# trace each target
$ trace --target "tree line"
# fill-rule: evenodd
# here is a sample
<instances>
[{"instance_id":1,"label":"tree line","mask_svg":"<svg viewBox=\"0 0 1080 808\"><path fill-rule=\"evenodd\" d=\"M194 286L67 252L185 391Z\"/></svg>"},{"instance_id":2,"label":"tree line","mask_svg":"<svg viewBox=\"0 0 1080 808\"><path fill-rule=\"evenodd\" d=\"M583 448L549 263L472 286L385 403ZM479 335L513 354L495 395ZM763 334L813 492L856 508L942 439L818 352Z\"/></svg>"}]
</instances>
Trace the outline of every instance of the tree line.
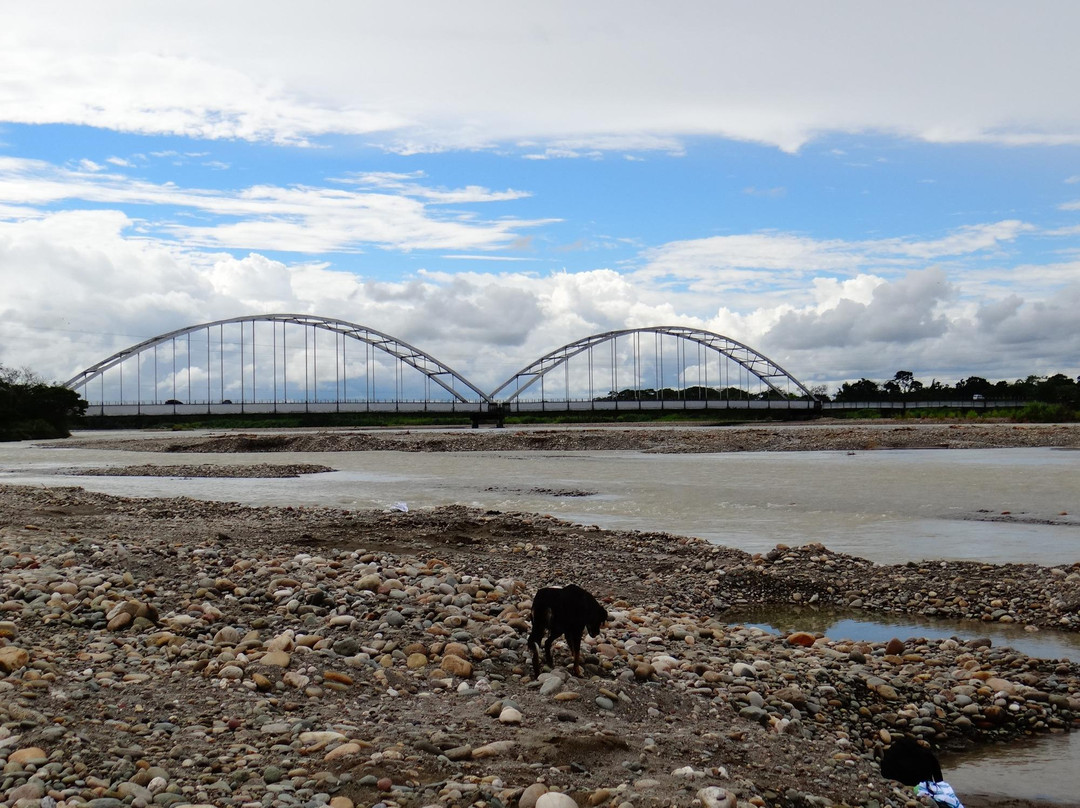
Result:
<instances>
[{"instance_id":1,"label":"tree line","mask_svg":"<svg viewBox=\"0 0 1080 808\"><path fill-rule=\"evenodd\" d=\"M1049 376L1029 376L1022 380L993 382L978 376L965 377L951 386L934 379L928 385L916 378L911 370L898 370L892 378L880 383L866 378L842 384L833 397L834 401L956 401L982 398L991 404L994 399L1038 402L1080 408L1080 381L1060 373ZM824 390L814 390L820 397Z\"/></svg>"},{"instance_id":2,"label":"tree line","mask_svg":"<svg viewBox=\"0 0 1080 808\"><path fill-rule=\"evenodd\" d=\"M28 369L15 369L0 365L0 441L66 437L70 435L70 427L73 421L85 414L87 403L76 392L58 384L50 384Z\"/></svg>"}]
</instances>

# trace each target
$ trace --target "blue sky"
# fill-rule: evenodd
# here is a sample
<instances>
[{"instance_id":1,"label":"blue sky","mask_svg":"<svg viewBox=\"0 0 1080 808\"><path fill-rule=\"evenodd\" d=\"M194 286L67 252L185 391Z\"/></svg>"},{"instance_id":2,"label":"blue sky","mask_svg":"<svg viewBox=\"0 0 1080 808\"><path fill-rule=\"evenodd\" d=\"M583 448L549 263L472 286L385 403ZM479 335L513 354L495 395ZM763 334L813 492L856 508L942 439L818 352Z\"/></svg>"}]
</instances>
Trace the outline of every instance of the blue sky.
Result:
<instances>
[{"instance_id":1,"label":"blue sky","mask_svg":"<svg viewBox=\"0 0 1080 808\"><path fill-rule=\"evenodd\" d=\"M480 383L492 383L559 345L610 329L665 324L701 327L753 345L810 385L886 377L903 367L928 380L1080 372L1080 106L1068 91L1080 77L1071 36L1080 20L1076 4L1044 2L1020 7L992 2L902 4L686 3L675 13L654 3L422 4L325 3L304 14L288 3L49 4L12 8L0 37L0 362L62 380L125 345L186 325L250 313L292 311L356 321L426 348Z\"/></svg>"}]
</instances>

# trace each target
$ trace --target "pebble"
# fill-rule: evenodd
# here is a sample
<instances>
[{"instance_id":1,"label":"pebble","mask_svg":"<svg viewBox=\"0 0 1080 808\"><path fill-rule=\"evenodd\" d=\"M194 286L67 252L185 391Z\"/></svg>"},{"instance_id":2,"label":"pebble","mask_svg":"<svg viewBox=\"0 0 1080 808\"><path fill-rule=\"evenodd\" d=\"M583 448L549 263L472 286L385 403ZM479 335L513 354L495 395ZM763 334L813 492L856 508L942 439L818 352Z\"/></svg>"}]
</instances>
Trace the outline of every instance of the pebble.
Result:
<instances>
[{"instance_id":1,"label":"pebble","mask_svg":"<svg viewBox=\"0 0 1080 808\"><path fill-rule=\"evenodd\" d=\"M520 711L512 707L504 707L501 711L498 717L498 721L503 724L514 725L519 725L522 721L522 715Z\"/></svg>"},{"instance_id":2,"label":"pebble","mask_svg":"<svg viewBox=\"0 0 1080 808\"><path fill-rule=\"evenodd\" d=\"M455 655L444 656L439 666L450 675L462 678L468 678L472 676L473 667L471 662Z\"/></svg>"},{"instance_id":3,"label":"pebble","mask_svg":"<svg viewBox=\"0 0 1080 808\"><path fill-rule=\"evenodd\" d=\"M6 673L11 673L19 670L25 667L29 664L30 657L28 652L22 648L14 646L0 647L0 669Z\"/></svg>"},{"instance_id":4,"label":"pebble","mask_svg":"<svg viewBox=\"0 0 1080 808\"><path fill-rule=\"evenodd\" d=\"M535 803L535 808L577 808L577 804L573 798L566 794L559 792L549 791L539 796Z\"/></svg>"},{"instance_id":5,"label":"pebble","mask_svg":"<svg viewBox=\"0 0 1080 808\"><path fill-rule=\"evenodd\" d=\"M701 801L703 808L736 808L737 799L735 795L723 788L713 786L699 790L696 794L697 799Z\"/></svg>"},{"instance_id":6,"label":"pebble","mask_svg":"<svg viewBox=\"0 0 1080 808\"><path fill-rule=\"evenodd\" d=\"M540 797L548 792L547 786L542 783L533 783L525 788L518 800L518 808L535 808L537 802Z\"/></svg>"}]
</instances>

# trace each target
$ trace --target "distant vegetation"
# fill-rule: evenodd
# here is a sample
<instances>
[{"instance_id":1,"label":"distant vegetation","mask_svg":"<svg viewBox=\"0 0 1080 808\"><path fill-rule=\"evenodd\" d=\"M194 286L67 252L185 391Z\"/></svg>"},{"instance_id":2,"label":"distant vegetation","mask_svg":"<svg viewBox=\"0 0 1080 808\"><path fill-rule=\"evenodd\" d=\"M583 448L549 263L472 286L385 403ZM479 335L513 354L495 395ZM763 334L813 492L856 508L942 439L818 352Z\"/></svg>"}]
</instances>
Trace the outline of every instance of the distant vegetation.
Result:
<instances>
[{"instance_id":1,"label":"distant vegetation","mask_svg":"<svg viewBox=\"0 0 1080 808\"><path fill-rule=\"evenodd\" d=\"M49 384L28 369L17 370L0 365L0 441L67 437L70 433L70 424L85 413L87 403L75 392L59 384Z\"/></svg>"},{"instance_id":2,"label":"distant vegetation","mask_svg":"<svg viewBox=\"0 0 1080 808\"><path fill-rule=\"evenodd\" d=\"M754 393L738 387L719 388L700 386L691 386L686 388L628 388L618 391L613 391L601 396L594 396L594 401L646 401L749 400L764 400L805 399L807 396L786 396L776 391L769 389Z\"/></svg>"},{"instance_id":3,"label":"distant vegetation","mask_svg":"<svg viewBox=\"0 0 1080 808\"><path fill-rule=\"evenodd\" d=\"M984 378L975 376L962 379L952 386L934 379L928 384L916 379L912 371L899 370L892 378L880 383L866 378L842 384L831 398L823 384L810 390L821 401L856 402L905 401L944 401L999 400L1040 402L1044 404L1080 407L1080 382L1060 373L1048 377L1030 376L1023 380L991 382ZM754 393L738 387L721 388L693 386L685 388L641 389L629 388L594 397L596 401L713 400L758 400L807 399L805 395L785 395L769 389Z\"/></svg>"},{"instance_id":4,"label":"distant vegetation","mask_svg":"<svg viewBox=\"0 0 1080 808\"><path fill-rule=\"evenodd\" d=\"M880 383L866 378L842 384L831 398L824 384L810 389L819 401L866 402L867 409L847 412L840 417L880 417L883 413L872 405L876 402L908 402L907 414L944 418L998 416L1014 420L1043 422L1080 420L1080 381L1059 373L1049 376L1029 376L1022 380L993 382L974 375L949 385L935 379L928 383L918 380L910 370L899 370L891 378ZM754 393L738 387L716 388L695 386L682 389L625 389L596 397L596 401L715 400L806 400L806 395L783 395L770 389ZM933 409L934 402L985 402L985 407L962 414L947 408ZM994 402L1028 402L1024 407L995 411ZM898 411L887 413L892 417L902 417L904 413Z\"/></svg>"},{"instance_id":5,"label":"distant vegetation","mask_svg":"<svg viewBox=\"0 0 1080 808\"><path fill-rule=\"evenodd\" d=\"M984 378L975 376L962 379L954 385L946 385L934 379L928 385L915 378L911 371L900 370L890 379L880 384L865 378L853 383L843 383L832 400L854 402L899 401L909 402L908 410L933 417L933 410L919 411L920 402L979 401L985 402L984 414L991 415L999 414L1017 421L1042 422L1060 422L1080 420L1080 381L1059 373L1047 377L1030 375L1024 380L991 382ZM1028 402L1024 407L998 413L994 412L994 401ZM956 413L941 410L942 417L956 417ZM968 411L968 417L978 417L975 411Z\"/></svg>"},{"instance_id":6,"label":"distant vegetation","mask_svg":"<svg viewBox=\"0 0 1080 808\"><path fill-rule=\"evenodd\" d=\"M980 398L989 402L994 400L1027 401L1076 408L1080 407L1080 385L1077 380L1060 373L1047 377L1031 375L1024 380L991 382L984 378L975 376L962 379L954 385L948 385L934 379L928 385L917 379L911 371L900 370L890 379L881 383L864 378L852 383L843 383L832 400L839 401L965 401Z\"/></svg>"}]
</instances>

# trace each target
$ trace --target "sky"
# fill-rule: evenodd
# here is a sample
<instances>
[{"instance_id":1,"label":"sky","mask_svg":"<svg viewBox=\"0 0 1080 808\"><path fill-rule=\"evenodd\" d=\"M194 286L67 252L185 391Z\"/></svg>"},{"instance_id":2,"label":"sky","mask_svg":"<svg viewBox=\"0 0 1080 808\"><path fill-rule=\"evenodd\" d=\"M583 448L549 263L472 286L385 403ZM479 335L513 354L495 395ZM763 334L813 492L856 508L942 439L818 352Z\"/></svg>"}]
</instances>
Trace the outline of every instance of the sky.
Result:
<instances>
[{"instance_id":1,"label":"sky","mask_svg":"<svg viewBox=\"0 0 1080 808\"><path fill-rule=\"evenodd\" d=\"M677 324L711 331L751 345L810 387L866 378L882 381L904 368L925 382L1080 373L1080 65L1075 53L1080 4L1069 2L637 2L185 2L0 2L0 363L61 382L116 351L172 329L242 315L289 311L338 318L384 332L423 349L486 389L558 346L614 329Z\"/></svg>"}]
</instances>

